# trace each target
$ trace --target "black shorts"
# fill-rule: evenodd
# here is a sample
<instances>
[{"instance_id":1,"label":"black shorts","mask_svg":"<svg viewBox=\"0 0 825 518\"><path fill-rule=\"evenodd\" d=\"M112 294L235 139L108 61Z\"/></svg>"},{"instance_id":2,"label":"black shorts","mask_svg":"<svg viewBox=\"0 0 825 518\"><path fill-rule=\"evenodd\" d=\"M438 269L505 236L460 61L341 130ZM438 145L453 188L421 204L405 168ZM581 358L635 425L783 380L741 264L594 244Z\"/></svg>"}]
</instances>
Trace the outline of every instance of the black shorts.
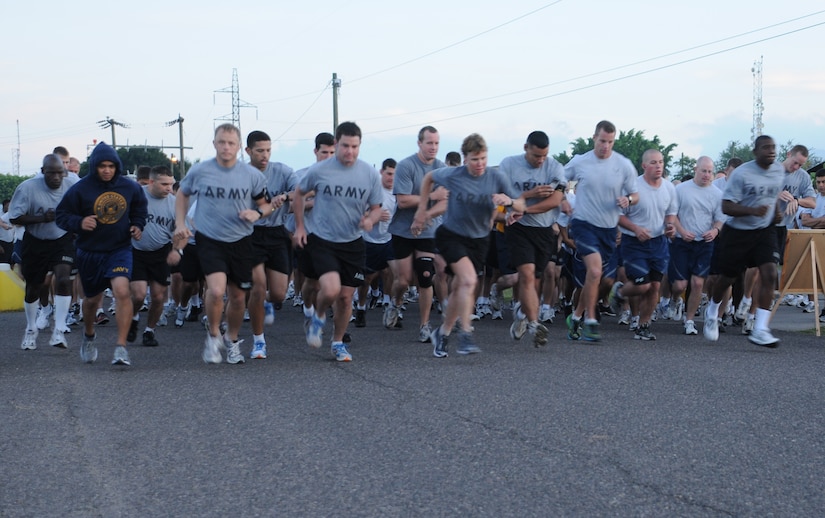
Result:
<instances>
[{"instance_id":1,"label":"black shorts","mask_svg":"<svg viewBox=\"0 0 825 518\"><path fill-rule=\"evenodd\" d=\"M369 274L382 271L388 267L388 261L394 259L392 243L393 242L389 241L385 243L375 243L365 242L366 256L366 273Z\"/></svg>"},{"instance_id":2,"label":"black shorts","mask_svg":"<svg viewBox=\"0 0 825 518\"><path fill-rule=\"evenodd\" d=\"M226 273L227 280L244 290L249 290L252 286L252 270L253 266L251 236L247 236L237 241L228 243L212 239L200 233L196 233L196 241L198 245L198 258L205 277L213 273Z\"/></svg>"},{"instance_id":3,"label":"black shorts","mask_svg":"<svg viewBox=\"0 0 825 518\"><path fill-rule=\"evenodd\" d=\"M733 278L744 272L747 268L760 266L764 264L778 262L778 252L775 229L773 225L766 228L754 230L744 230L736 229L725 224L718 239L714 253L712 270L724 276Z\"/></svg>"},{"instance_id":4,"label":"black shorts","mask_svg":"<svg viewBox=\"0 0 825 518\"><path fill-rule=\"evenodd\" d=\"M318 280L324 273L338 272L342 286L357 287L363 285L366 255L364 242L362 237L347 243L336 243L324 240L313 234L308 234L307 243L299 257L299 268L307 278Z\"/></svg>"},{"instance_id":5,"label":"black shorts","mask_svg":"<svg viewBox=\"0 0 825 518\"><path fill-rule=\"evenodd\" d=\"M292 249L291 238L289 234L283 226L271 227L255 226L252 234L253 260L253 265L264 264L265 268L288 275L292 269Z\"/></svg>"},{"instance_id":6,"label":"black shorts","mask_svg":"<svg viewBox=\"0 0 825 518\"><path fill-rule=\"evenodd\" d=\"M492 252L488 253L488 257L493 253L495 253L497 266L500 275L510 275L518 272L511 266L511 263L509 249L506 236L503 232L494 231L495 238L491 245Z\"/></svg>"},{"instance_id":7,"label":"black shorts","mask_svg":"<svg viewBox=\"0 0 825 518\"><path fill-rule=\"evenodd\" d=\"M519 224L506 226L505 232L510 258L510 265L514 268L526 264L535 264L535 277L540 278L551 256L551 252L555 250L557 236L550 227L530 227Z\"/></svg>"},{"instance_id":8,"label":"black shorts","mask_svg":"<svg viewBox=\"0 0 825 518\"><path fill-rule=\"evenodd\" d=\"M392 235L392 247L395 260L403 259L412 255L415 251L436 254L436 244L435 239L430 238L412 239L396 235Z\"/></svg>"},{"instance_id":9,"label":"black shorts","mask_svg":"<svg viewBox=\"0 0 825 518\"><path fill-rule=\"evenodd\" d=\"M24 233L21 252L23 261L21 265L21 272L27 283L38 285L43 284L48 272L53 271L54 265L65 264L75 267L75 251L73 238L69 233L55 240L41 240L28 233Z\"/></svg>"},{"instance_id":10,"label":"black shorts","mask_svg":"<svg viewBox=\"0 0 825 518\"><path fill-rule=\"evenodd\" d=\"M484 262L489 245L489 235L482 238L471 238L457 234L441 226L436 231L435 239L440 253L447 263L447 267L445 271L449 274L453 274L450 265L455 263L465 257L470 259L478 275L483 275Z\"/></svg>"},{"instance_id":11,"label":"black shorts","mask_svg":"<svg viewBox=\"0 0 825 518\"><path fill-rule=\"evenodd\" d=\"M131 281L142 281L158 283L164 286L169 286L171 279L171 267L166 260L172 246L170 243L160 249L155 251L144 251L132 248L133 261Z\"/></svg>"},{"instance_id":12,"label":"black shorts","mask_svg":"<svg viewBox=\"0 0 825 518\"><path fill-rule=\"evenodd\" d=\"M177 266L172 268L173 272L179 272L183 281L189 283L198 282L204 278L203 272L200 263L197 244L190 243L183 249L184 254Z\"/></svg>"}]
</instances>

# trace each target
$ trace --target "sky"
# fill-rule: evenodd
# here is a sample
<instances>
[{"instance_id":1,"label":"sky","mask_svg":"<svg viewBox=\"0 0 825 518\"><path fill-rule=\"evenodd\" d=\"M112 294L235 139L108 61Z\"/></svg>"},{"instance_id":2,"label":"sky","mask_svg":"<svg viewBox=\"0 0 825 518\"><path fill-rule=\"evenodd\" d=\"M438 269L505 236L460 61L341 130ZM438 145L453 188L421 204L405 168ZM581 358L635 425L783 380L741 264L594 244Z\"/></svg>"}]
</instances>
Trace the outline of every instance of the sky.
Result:
<instances>
[{"instance_id":1,"label":"sky","mask_svg":"<svg viewBox=\"0 0 825 518\"><path fill-rule=\"evenodd\" d=\"M32 2L13 2L0 8L4 22L0 38L0 173L11 173L18 148L20 175L37 172L43 156L60 144L83 162L96 140L111 143L112 133L97 122L109 118L129 126L116 128L116 144L179 146L178 127L165 124L182 116L186 160L213 158L213 128L232 115L233 70L237 70L241 131L263 130L273 138L273 159L297 169L311 164L314 135L333 129L333 72L341 81L338 98L339 122L354 120L364 131L360 158L378 167L385 158L401 159L415 153L418 129L433 124L441 137L440 157L459 147L469 133L480 133L488 141L490 166L521 151L528 133L543 129L550 137L552 154L570 150L570 141L591 136L598 120L609 119L622 131L634 129L665 144L676 143L675 157L707 155L716 160L729 141L751 142L754 99L754 63L762 59L763 132L782 142L805 144L818 156L825 156L825 69L822 65L825 6L821 1L752 2L695 0L691 2L572 0L502 2L486 0L429 3L373 1L254 2L192 1L95 2L80 0L58 7Z\"/></svg>"}]
</instances>

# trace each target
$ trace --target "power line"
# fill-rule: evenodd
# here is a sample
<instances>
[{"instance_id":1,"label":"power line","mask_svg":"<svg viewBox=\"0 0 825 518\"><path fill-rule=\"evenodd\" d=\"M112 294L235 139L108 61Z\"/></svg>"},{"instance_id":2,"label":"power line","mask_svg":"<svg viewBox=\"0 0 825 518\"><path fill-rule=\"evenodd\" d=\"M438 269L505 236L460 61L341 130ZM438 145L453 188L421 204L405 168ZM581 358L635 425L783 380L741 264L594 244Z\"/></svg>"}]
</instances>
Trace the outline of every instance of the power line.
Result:
<instances>
[{"instance_id":1,"label":"power line","mask_svg":"<svg viewBox=\"0 0 825 518\"><path fill-rule=\"evenodd\" d=\"M434 120L426 121L431 124L453 120L501 110L582 91L631 78L640 76L725 53L813 28L825 25L825 21L779 34L771 36L754 41L691 58L611 79L572 89L518 102L465 114ZM382 130L374 130L370 133L384 133L414 127L420 127L422 123L418 123Z\"/></svg>"},{"instance_id":2,"label":"power line","mask_svg":"<svg viewBox=\"0 0 825 518\"><path fill-rule=\"evenodd\" d=\"M518 16L491 28L481 31L463 39L440 48L411 59L352 80L348 80L348 83L352 83L376 76L403 66L423 59L477 38L485 34L492 32L538 12L553 6L564 0L557 0L529 12ZM305 93L267 101L261 101L256 104L265 104L286 101L315 94L315 92L307 92Z\"/></svg>"},{"instance_id":3,"label":"power line","mask_svg":"<svg viewBox=\"0 0 825 518\"><path fill-rule=\"evenodd\" d=\"M825 9L816 12L734 35L680 50L645 59L582 75L515 91L463 102L420 110L406 112L402 114L383 115L359 119L363 121L394 118L400 115L411 115L479 103L542 89L596 76L624 69L688 52L745 36L811 17L825 12Z\"/></svg>"}]
</instances>

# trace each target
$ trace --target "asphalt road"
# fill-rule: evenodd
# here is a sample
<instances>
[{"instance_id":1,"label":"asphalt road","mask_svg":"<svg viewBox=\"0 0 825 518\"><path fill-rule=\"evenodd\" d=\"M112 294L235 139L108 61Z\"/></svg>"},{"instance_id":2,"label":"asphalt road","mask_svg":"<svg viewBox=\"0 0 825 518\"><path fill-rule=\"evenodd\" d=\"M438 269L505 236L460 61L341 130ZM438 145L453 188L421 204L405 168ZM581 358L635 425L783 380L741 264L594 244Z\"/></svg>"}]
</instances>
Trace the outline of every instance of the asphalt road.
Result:
<instances>
[{"instance_id":1,"label":"asphalt road","mask_svg":"<svg viewBox=\"0 0 825 518\"><path fill-rule=\"evenodd\" d=\"M741 334L727 333L715 344L679 334L681 325L669 321L653 324L658 341L642 343L610 320L603 325L605 339L600 346L569 342L559 321L550 328L550 343L542 349L508 339L509 319L475 323L481 355L433 359L430 346L415 343L417 310L410 308L402 331L383 330L378 310L369 312L367 329L353 329L352 364L333 362L327 347L313 351L304 342L300 312L288 307L278 313L276 324L268 328L269 358L238 365L206 365L199 359L205 333L198 324L158 329L159 348L132 347L132 368L111 367L113 323L99 329L100 360L94 365L81 364L78 354L80 330L73 332L69 352L48 347L48 333L42 331L36 351L21 351L23 313L0 313L0 516L486 516L822 516L825 511L825 461L823 409L825 354L821 339L808 332L776 331L782 342L777 350L751 346ZM783 307L776 320L799 318L798 311ZM251 338L246 324L244 350L248 354Z\"/></svg>"}]
</instances>

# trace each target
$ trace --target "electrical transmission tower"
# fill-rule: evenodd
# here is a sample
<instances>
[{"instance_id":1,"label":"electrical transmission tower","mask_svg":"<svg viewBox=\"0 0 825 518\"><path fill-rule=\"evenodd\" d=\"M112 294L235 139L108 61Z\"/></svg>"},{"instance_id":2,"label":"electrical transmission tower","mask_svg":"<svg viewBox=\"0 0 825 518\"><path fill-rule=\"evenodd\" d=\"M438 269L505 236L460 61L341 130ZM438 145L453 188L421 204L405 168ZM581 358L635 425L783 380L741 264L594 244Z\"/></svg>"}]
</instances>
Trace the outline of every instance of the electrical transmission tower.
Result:
<instances>
[{"instance_id":1,"label":"electrical transmission tower","mask_svg":"<svg viewBox=\"0 0 825 518\"><path fill-rule=\"evenodd\" d=\"M14 175L19 176L20 172L20 139L19 120L16 121L17 127L17 148L12 150L12 171Z\"/></svg>"},{"instance_id":2,"label":"electrical transmission tower","mask_svg":"<svg viewBox=\"0 0 825 518\"><path fill-rule=\"evenodd\" d=\"M762 135L763 127L763 113L764 107L762 95L762 56L757 60L752 68L753 78L753 112L752 135L752 142L754 142L758 136Z\"/></svg>"},{"instance_id":3,"label":"electrical transmission tower","mask_svg":"<svg viewBox=\"0 0 825 518\"><path fill-rule=\"evenodd\" d=\"M240 118L240 108L257 108L257 107L240 99L239 94L239 85L237 69L233 68L232 86L230 87L213 91L216 93L231 93L232 99L232 113L215 119L217 121L229 121L240 130L241 129ZM214 103L214 94L213 96L213 105ZM257 118L257 110L256 112L256 120Z\"/></svg>"}]
</instances>

